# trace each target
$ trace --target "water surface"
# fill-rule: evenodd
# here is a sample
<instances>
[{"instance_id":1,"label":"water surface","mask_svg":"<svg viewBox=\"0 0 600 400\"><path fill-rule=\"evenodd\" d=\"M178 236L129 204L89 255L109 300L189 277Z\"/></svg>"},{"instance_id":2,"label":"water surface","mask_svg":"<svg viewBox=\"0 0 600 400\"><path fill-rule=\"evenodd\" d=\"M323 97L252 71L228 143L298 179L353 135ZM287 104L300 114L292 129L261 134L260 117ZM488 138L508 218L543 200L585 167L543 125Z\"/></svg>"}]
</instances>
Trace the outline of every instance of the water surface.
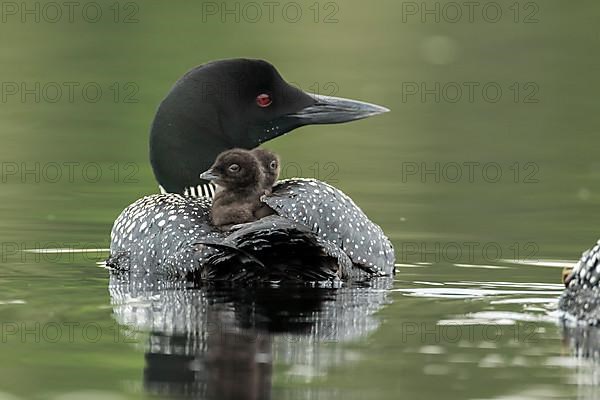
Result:
<instances>
[{"instance_id":1,"label":"water surface","mask_svg":"<svg viewBox=\"0 0 600 400\"><path fill-rule=\"evenodd\" d=\"M572 263L597 239L600 167L598 161L598 12L598 2L496 2L504 12L496 23L479 16L454 22L406 14L407 2L382 1L368 3L351 0L337 3L336 23L323 22L332 9L323 2L317 23L310 12L311 2L298 2L304 11L301 21L203 18L202 3L147 1L122 11L116 23L108 2L99 2L105 15L98 22L26 20L9 16L0 24L3 82L31 87L71 82L100 85L103 95L93 102L76 90L74 99L18 94L3 97L0 109L1 134L0 253L0 399L144 398L162 394L204 393L208 396L241 390L258 398L311 399L326 398L427 399L596 398L600 381L593 351L581 350L581 336L593 344L596 334L565 336L556 312L561 268ZM147 287L112 281L107 271L96 264L106 255L112 221L125 206L145 194L157 192L147 156L147 132L156 106L175 79L192 66L212 59L244 56L269 59L286 77L304 89L380 103L393 112L349 125L307 127L267 144L282 155L285 176L320 177L345 191L388 233L397 251L398 273L392 280L365 287L233 291L222 288ZM456 96L456 88L477 87L473 98ZM38 252L60 248L95 249L83 252ZM480 91L483 87L503 90L500 99ZM137 22L123 23L124 13L134 10ZM521 10L515 20L513 3Z\"/></svg>"}]
</instances>

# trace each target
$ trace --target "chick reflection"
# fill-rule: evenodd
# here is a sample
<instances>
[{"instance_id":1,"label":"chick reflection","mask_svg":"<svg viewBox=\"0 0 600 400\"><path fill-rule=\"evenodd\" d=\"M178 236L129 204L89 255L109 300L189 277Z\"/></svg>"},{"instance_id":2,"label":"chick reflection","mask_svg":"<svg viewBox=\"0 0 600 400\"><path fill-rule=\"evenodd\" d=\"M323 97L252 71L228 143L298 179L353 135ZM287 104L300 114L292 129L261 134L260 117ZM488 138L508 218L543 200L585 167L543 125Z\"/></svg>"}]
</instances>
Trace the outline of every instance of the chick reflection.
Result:
<instances>
[{"instance_id":1,"label":"chick reflection","mask_svg":"<svg viewBox=\"0 0 600 400\"><path fill-rule=\"evenodd\" d=\"M149 333L145 348L144 388L150 393L162 396L209 399L271 399L273 365L284 364L309 375L321 375L344 358L341 342L359 338L376 330L380 322L372 315L384 305L391 282L391 278L381 278L361 287L343 288L307 287L275 287L239 288L207 286L191 287L182 282L165 282L151 276L131 277L125 275L111 274L109 287L115 319L119 323L137 331Z\"/></svg>"}]
</instances>

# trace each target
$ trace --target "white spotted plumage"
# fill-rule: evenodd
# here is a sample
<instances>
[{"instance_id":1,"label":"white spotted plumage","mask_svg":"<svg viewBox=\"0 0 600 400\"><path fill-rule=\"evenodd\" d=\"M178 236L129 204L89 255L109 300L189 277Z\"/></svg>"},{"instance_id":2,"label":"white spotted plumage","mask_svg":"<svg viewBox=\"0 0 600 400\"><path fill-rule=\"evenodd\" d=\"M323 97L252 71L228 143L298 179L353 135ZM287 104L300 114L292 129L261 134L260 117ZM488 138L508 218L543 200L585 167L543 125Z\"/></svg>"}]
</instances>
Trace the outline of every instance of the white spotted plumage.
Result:
<instances>
[{"instance_id":1,"label":"white spotted plumage","mask_svg":"<svg viewBox=\"0 0 600 400\"><path fill-rule=\"evenodd\" d=\"M563 314L564 321L570 323L574 320L577 324L592 325L596 326L600 324L600 240L594 247L584 252L570 274L567 287L563 292L559 300L559 309Z\"/></svg>"},{"instance_id":2,"label":"white spotted plumage","mask_svg":"<svg viewBox=\"0 0 600 400\"><path fill-rule=\"evenodd\" d=\"M282 181L274 187L273 194L265 197L264 201L280 215L311 228L313 232L326 241L334 244L346 253L352 262L379 274L389 274L393 273L395 257L392 245L379 226L372 222L356 204L346 194L324 182L312 179L296 178Z\"/></svg>"},{"instance_id":3,"label":"white spotted plumage","mask_svg":"<svg viewBox=\"0 0 600 400\"><path fill-rule=\"evenodd\" d=\"M184 275L202 266L202 262L217 250L207 247L198 252L195 243L208 240L223 240L228 235L216 229L210 222L211 199L207 196L191 196L203 192L198 188L190 188L185 195L163 194L144 197L126 208L115 222L111 234L111 258L118 268L136 272L165 273L171 275ZM299 178L278 182L271 195L262 198L276 213L292 222L303 225L312 231L321 247L331 256L337 258L344 276L357 276L361 274L347 273L351 262L368 275L392 274L394 270L394 252L391 244L379 226L372 222L350 198L339 190L323 182ZM214 194L214 185L212 191L208 188L208 194Z\"/></svg>"},{"instance_id":4,"label":"white spotted plumage","mask_svg":"<svg viewBox=\"0 0 600 400\"><path fill-rule=\"evenodd\" d=\"M600 239L594 247L584 252L578 262L575 266L572 273L573 278L570 282L570 286L577 286L585 288L596 286L600 279Z\"/></svg>"},{"instance_id":5,"label":"white spotted plumage","mask_svg":"<svg viewBox=\"0 0 600 400\"><path fill-rule=\"evenodd\" d=\"M181 275L187 273L195 268L193 243L200 238L223 236L211 226L209 216L211 199L203 197L192 197L175 194L159 194L145 197L137 201L125 209L114 223L111 233L111 256L118 259L117 269L126 269L133 272L152 273L162 273L170 275ZM133 230L133 226L139 226L138 230Z\"/></svg>"}]
</instances>

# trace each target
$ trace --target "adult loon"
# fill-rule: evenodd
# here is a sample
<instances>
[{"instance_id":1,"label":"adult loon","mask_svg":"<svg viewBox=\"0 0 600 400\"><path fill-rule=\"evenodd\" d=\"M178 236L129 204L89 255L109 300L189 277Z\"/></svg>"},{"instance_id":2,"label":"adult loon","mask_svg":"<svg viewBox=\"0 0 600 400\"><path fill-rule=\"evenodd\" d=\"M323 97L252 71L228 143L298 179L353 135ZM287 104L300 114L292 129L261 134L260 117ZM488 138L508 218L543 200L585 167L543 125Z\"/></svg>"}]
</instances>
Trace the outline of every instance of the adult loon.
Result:
<instances>
[{"instance_id":1,"label":"adult loon","mask_svg":"<svg viewBox=\"0 0 600 400\"><path fill-rule=\"evenodd\" d=\"M559 308L564 314L565 319L576 321L576 322L595 326L600 325L600 239L594 247L584 252L578 263L570 270L563 272L563 279L566 288L560 298L559 303Z\"/></svg>"},{"instance_id":2,"label":"adult loon","mask_svg":"<svg viewBox=\"0 0 600 400\"><path fill-rule=\"evenodd\" d=\"M249 263L261 267L260 257L266 255L280 266L287 259L297 258L291 267L291 275L313 280L338 278L347 279L394 273L394 251L388 239L347 196L323 182L303 179L293 179L280 182L273 189L266 202L277 214L246 225L232 233L216 229L210 218L211 198L216 188L200 177L200 173L207 170L221 152L235 147L252 149L265 142L304 125L340 123L364 118L389 111L383 107L347 99L310 95L286 83L271 64L260 60L235 59L212 62L193 69L178 80L158 109L150 133L150 159L156 177L164 194L144 197L127 207L115 221L111 234L111 256L106 264L118 270L190 277L197 279L248 277L243 267L233 275L225 268L202 269L197 266L229 262L229 266ZM303 264L319 263L315 271L305 271ZM272 243L278 243L277 251L273 251Z\"/></svg>"}]
</instances>

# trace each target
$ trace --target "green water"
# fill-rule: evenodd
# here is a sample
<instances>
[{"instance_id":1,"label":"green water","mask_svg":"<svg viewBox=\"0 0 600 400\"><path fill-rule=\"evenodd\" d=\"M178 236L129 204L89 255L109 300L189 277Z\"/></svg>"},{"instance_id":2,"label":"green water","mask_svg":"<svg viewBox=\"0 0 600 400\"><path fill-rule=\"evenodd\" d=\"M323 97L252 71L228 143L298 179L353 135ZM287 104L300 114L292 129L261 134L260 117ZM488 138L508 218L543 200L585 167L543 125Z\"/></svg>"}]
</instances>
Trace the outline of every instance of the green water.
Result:
<instances>
[{"instance_id":1,"label":"green water","mask_svg":"<svg viewBox=\"0 0 600 400\"><path fill-rule=\"evenodd\" d=\"M270 20L266 5L257 19L256 3L160 1L80 3L71 16L63 5L60 19L49 3L3 2L0 23L2 87L0 112L1 158L0 215L0 399L141 398L174 392L181 368L195 371L189 381L236 387L251 397L270 392L272 398L399 398L422 399L595 398L599 380L594 363L573 356L574 349L563 339L556 311L561 269L597 240L596 222L600 214L598 139L600 120L597 99L599 88L600 3L593 1L483 2L470 14L462 2L460 18L448 2L351 1L278 3ZM346 289L331 293L300 292L296 298L324 295L307 308L285 312L286 302L277 291L257 301L252 293L241 297L210 290L119 295L109 292L109 273L97 265L106 252L42 254L26 251L52 248L107 249L112 221L127 204L156 189L147 154L147 133L155 108L174 81L190 67L216 58L261 57L275 64L285 78L304 89L379 103L393 112L353 124L307 127L267 144L283 158L284 175L314 177L329 181L349 194L394 241L399 269L391 287ZM206 332L204 325L185 328L168 322L178 315L185 321L218 321L235 333ZM151 355L175 354L180 367L160 358L148 361ZM179 304L198 314L178 314L169 304ZM270 315L279 326L266 324L262 314ZM248 371L234 361L251 359ZM224 6L235 14L219 15Z\"/></svg>"}]
</instances>

